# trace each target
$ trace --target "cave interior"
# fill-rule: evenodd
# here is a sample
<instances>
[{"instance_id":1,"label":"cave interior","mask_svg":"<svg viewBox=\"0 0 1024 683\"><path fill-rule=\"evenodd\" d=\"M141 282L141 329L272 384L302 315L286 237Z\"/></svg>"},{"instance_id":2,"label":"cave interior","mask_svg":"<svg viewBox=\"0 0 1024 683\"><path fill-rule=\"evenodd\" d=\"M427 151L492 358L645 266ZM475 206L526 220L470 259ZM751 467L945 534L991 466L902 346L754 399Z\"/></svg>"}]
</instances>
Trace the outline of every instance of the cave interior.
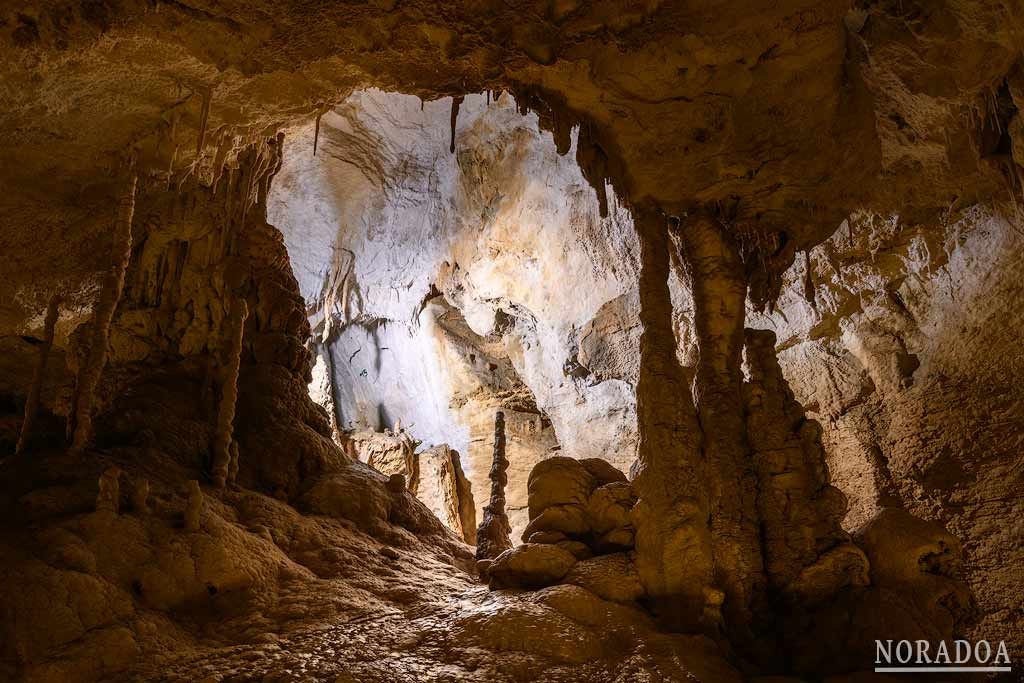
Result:
<instances>
[{"instance_id":1,"label":"cave interior","mask_svg":"<svg viewBox=\"0 0 1024 683\"><path fill-rule=\"evenodd\" d=\"M30 0L0 11L0 119L7 133L0 165L0 680L43 682L147 681L816 682L881 681L879 642L913 642L915 661L989 668L976 674L933 673L927 680L1020 680L1014 657L1024 650L1024 349L1024 113L1024 5L1017 0L507 1ZM989 642L955 663L935 658L940 646Z\"/></svg>"}]
</instances>

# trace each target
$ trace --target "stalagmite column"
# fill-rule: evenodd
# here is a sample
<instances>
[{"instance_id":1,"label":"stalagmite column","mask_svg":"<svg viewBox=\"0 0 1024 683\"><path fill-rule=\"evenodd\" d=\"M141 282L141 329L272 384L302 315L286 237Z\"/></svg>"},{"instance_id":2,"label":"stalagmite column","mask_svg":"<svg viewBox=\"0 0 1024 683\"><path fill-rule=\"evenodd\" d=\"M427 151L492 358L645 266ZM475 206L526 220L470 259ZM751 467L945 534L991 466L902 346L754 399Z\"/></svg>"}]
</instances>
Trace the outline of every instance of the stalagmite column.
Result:
<instances>
[{"instance_id":1,"label":"stalagmite column","mask_svg":"<svg viewBox=\"0 0 1024 683\"><path fill-rule=\"evenodd\" d=\"M184 527L186 531L191 532L199 531L201 527L201 519L204 500L202 491L197 480L189 480L187 488L187 495L186 506L184 512Z\"/></svg>"},{"instance_id":2,"label":"stalagmite column","mask_svg":"<svg viewBox=\"0 0 1024 683\"><path fill-rule=\"evenodd\" d=\"M482 521L477 530L477 547L476 556L477 560L491 560L512 547L510 538L511 527L505 512L505 488L507 484L506 471L509 465L505 455L505 431L504 412L498 411L495 417L495 428L492 466L489 475L491 483L490 501L484 508Z\"/></svg>"},{"instance_id":3,"label":"stalagmite column","mask_svg":"<svg viewBox=\"0 0 1024 683\"><path fill-rule=\"evenodd\" d=\"M142 478L135 481L132 490L131 495L132 509L139 515L148 515L150 512L149 500L150 490L150 486L147 479Z\"/></svg>"},{"instance_id":4,"label":"stalagmite column","mask_svg":"<svg viewBox=\"0 0 1024 683\"><path fill-rule=\"evenodd\" d=\"M705 602L715 603L720 597L712 587L713 579L711 540L707 524L708 508L705 476L700 450L700 431L686 376L677 359L669 285L669 244L666 220L655 211L636 211L635 218L641 248L640 315L643 330L640 341L640 368L636 393L639 437L638 462L634 483L639 499L631 514L636 531L637 568L652 605L666 624L682 630L698 630L703 627Z\"/></svg>"},{"instance_id":5,"label":"stalagmite column","mask_svg":"<svg viewBox=\"0 0 1024 683\"><path fill-rule=\"evenodd\" d=\"M60 298L58 294L50 298L44 322L44 338L39 350L39 358L33 376L32 384L25 404L24 417L18 441L15 450L15 455L22 453L28 446L40 400L40 396L50 351L52 347L55 325L58 318Z\"/></svg>"},{"instance_id":6,"label":"stalagmite column","mask_svg":"<svg viewBox=\"0 0 1024 683\"><path fill-rule=\"evenodd\" d=\"M96 512L110 512L114 514L118 514L120 509L120 478L122 471L119 467L111 466L105 470L98 480L98 492L96 502Z\"/></svg>"},{"instance_id":7,"label":"stalagmite column","mask_svg":"<svg viewBox=\"0 0 1024 683\"><path fill-rule=\"evenodd\" d=\"M846 496L830 484L819 423L807 419L784 378L775 353L776 336L772 331L747 329L745 354L750 377L745 389L746 419L752 451L752 461L759 483L758 509L761 518L766 572L772 590L807 603L813 603L829 597L846 585L865 585L868 581L868 560L840 526L847 509Z\"/></svg>"},{"instance_id":8,"label":"stalagmite column","mask_svg":"<svg viewBox=\"0 0 1024 683\"><path fill-rule=\"evenodd\" d=\"M742 399L742 361L744 320L747 289L744 267L737 248L724 227L712 217L702 213L692 213L678 227L677 233L683 262L689 277L694 304L694 330L699 354L693 391L704 441L703 450L706 468L715 569L726 596L724 608L726 618L732 628L750 623L750 605L763 593L764 577L756 504L757 490L746 438Z\"/></svg>"},{"instance_id":9,"label":"stalagmite column","mask_svg":"<svg viewBox=\"0 0 1024 683\"><path fill-rule=\"evenodd\" d=\"M215 485L219 488L224 488L228 479L231 460L231 450L233 427L238 390L238 381L244 326L248 313L246 301L241 297L233 300L227 323L230 336L227 347L224 351L226 355L221 382L221 398L218 411L216 428L213 440L213 459L212 474Z\"/></svg>"},{"instance_id":10,"label":"stalagmite column","mask_svg":"<svg viewBox=\"0 0 1024 683\"><path fill-rule=\"evenodd\" d=\"M74 454L80 454L92 439L92 410L95 392L106 361L109 341L110 325L123 290L125 276L130 258L132 239L131 232L135 201L137 178L133 173L119 201L114 233L113 262L104 279L102 291L94 315L91 343L87 358L78 375L74 401L68 424L68 434L72 442L70 451Z\"/></svg>"}]
</instances>

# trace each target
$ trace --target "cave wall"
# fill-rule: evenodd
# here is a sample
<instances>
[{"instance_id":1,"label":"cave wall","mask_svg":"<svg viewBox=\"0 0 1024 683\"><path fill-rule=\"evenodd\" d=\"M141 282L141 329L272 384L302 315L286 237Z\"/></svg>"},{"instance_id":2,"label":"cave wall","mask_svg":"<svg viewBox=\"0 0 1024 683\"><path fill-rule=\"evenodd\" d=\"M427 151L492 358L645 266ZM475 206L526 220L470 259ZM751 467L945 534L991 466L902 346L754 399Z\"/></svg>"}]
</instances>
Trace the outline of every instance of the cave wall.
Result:
<instances>
[{"instance_id":1,"label":"cave wall","mask_svg":"<svg viewBox=\"0 0 1024 683\"><path fill-rule=\"evenodd\" d=\"M754 316L753 324L777 332L780 364L797 398L822 425L828 463L834 482L851 500L844 527L855 532L884 506L903 506L915 515L942 523L964 542L966 575L974 589L981 615L973 633L979 638L1004 638L1019 649L1024 639L1018 602L1024 546L1020 524L993 521L1017 519L1024 510L1019 493L1024 473L1020 427L1024 418L1024 394L1019 383L1024 359L1017 333L1024 321L1018 303L1024 295L1024 238L1019 220L976 207L953 215L943 223L906 225L896 216L855 215L789 272L775 314Z\"/></svg>"},{"instance_id":2,"label":"cave wall","mask_svg":"<svg viewBox=\"0 0 1024 683\"><path fill-rule=\"evenodd\" d=\"M318 128L305 126L289 132L284 163L271 192L267 217L283 232L314 332L330 352L339 425L344 429L389 429L398 421L426 446L446 443L461 453L478 508L486 504L495 408L502 407L544 427L511 435L508 454L513 466L508 502L515 530L525 528L526 473L556 448L577 457L603 457L625 472L633 461L636 440L632 385L635 380L638 321L625 319L630 301L635 301L636 244L628 212L618 206L609 218L600 218L597 198L570 154L559 156L549 133L540 131L536 115L522 115L511 96L471 95L461 103L453 132L450 99L424 103L410 96L364 90L322 117Z\"/></svg>"}]
</instances>

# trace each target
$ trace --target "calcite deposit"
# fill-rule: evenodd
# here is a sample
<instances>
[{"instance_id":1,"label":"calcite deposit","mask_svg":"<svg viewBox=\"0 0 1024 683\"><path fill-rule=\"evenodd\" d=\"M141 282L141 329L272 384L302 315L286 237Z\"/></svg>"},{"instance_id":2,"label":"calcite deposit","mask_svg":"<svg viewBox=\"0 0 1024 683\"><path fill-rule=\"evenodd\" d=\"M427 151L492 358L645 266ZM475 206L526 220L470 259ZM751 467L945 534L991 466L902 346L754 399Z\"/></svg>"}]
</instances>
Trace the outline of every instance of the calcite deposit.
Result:
<instances>
[{"instance_id":1,"label":"calcite deposit","mask_svg":"<svg viewBox=\"0 0 1024 683\"><path fill-rule=\"evenodd\" d=\"M984 640L1010 653L996 680L1018 680L1024 655L1024 498L1024 312L1024 5L1018 0L643 0L278 1L260 0L27 0L0 8L0 489L0 680L36 682L161 681L551 681L854 682L876 680L877 640L937 644Z\"/></svg>"}]
</instances>

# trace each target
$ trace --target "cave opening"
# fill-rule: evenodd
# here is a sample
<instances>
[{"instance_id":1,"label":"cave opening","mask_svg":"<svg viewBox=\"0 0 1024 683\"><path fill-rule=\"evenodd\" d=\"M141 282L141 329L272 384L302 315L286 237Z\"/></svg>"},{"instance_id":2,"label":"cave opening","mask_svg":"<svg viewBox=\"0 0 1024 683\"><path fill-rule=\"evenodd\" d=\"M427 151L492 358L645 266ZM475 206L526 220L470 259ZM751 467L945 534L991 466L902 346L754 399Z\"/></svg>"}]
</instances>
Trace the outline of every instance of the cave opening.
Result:
<instances>
[{"instance_id":1,"label":"cave opening","mask_svg":"<svg viewBox=\"0 0 1024 683\"><path fill-rule=\"evenodd\" d=\"M636 299L635 237L629 211L616 205L612 216L601 218L599 200L575 161L575 131L569 148L558 149L551 133L543 131L537 114L523 111L509 92L463 95L454 118L452 98L426 102L409 95L371 90L355 92L339 105L286 134L284 160L268 195L267 220L282 232L309 317L314 361L310 396L328 412L339 442L351 443L356 457L386 474L400 474L443 519L460 520L454 510L440 515L438 483L425 481L419 460L437 460L439 449L456 459L471 488L470 517L479 521L488 502L495 411L504 411L509 465L506 504L513 542L518 543L527 524L527 478L534 465L553 454L604 458L625 473L635 458L636 430L632 395L638 338L635 330L607 334L600 324L626 312L625 300ZM596 235L611 236L608 244L598 245Z\"/></svg>"}]
</instances>

